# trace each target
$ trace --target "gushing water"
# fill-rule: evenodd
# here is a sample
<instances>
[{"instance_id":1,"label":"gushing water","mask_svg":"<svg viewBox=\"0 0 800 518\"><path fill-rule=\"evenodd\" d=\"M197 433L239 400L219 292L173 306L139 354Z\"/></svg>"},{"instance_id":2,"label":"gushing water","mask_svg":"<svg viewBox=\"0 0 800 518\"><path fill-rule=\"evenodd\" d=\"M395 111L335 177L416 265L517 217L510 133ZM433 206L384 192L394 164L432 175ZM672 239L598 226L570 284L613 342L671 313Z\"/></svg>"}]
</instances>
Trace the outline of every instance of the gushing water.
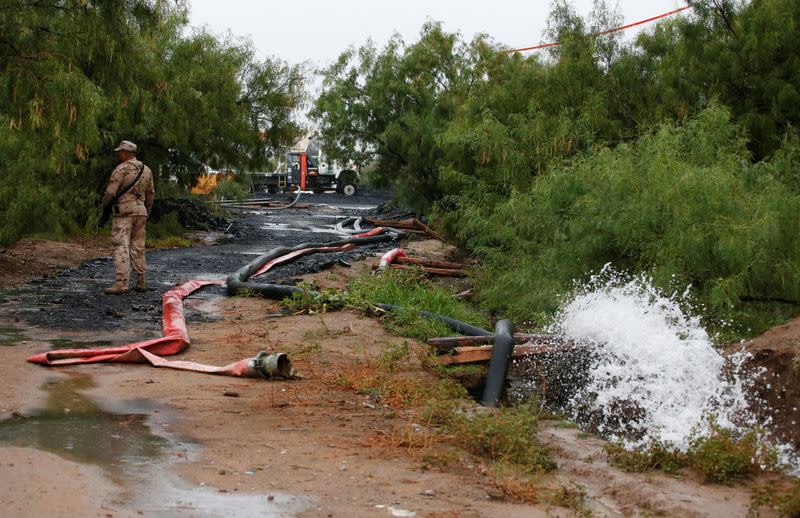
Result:
<instances>
[{"instance_id":1,"label":"gushing water","mask_svg":"<svg viewBox=\"0 0 800 518\"><path fill-rule=\"evenodd\" d=\"M656 441L686 451L692 438L708 433L709 416L713 416L717 425L723 428L746 431L770 424L758 421L749 406L746 390L761 373L745 371L742 367L748 355L742 353L725 357L717 351L697 318L683 312L688 293L665 296L646 278L627 279L607 267L563 305L551 330L577 344L579 357L588 359L579 369L584 371L575 376L574 392L561 409L576 421L607 438L619 441L630 449ZM573 362L569 365L574 372L578 363Z\"/></svg>"}]
</instances>

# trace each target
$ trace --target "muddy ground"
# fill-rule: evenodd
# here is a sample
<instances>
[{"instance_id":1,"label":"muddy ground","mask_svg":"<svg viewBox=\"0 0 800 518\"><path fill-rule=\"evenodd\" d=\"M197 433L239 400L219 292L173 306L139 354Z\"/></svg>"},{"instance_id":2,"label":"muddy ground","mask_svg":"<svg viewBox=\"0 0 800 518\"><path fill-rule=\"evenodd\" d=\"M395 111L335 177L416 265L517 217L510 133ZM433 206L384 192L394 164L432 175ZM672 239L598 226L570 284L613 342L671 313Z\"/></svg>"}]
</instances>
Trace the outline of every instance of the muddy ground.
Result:
<instances>
[{"instance_id":1,"label":"muddy ground","mask_svg":"<svg viewBox=\"0 0 800 518\"><path fill-rule=\"evenodd\" d=\"M221 366L264 350L288 352L302 380L270 381L220 377L133 365L89 365L48 369L25 362L28 355L54 348L117 345L160 335L162 293L177 283L193 278L222 278L274 247L341 239L331 231L337 219L371 210L385 199L378 194L346 198L327 193L303 199L314 205L303 209L247 211L223 231L196 233L197 247L147 251L149 291L111 297L101 292L114 276L108 241L102 237L69 244L27 240L0 252L0 373L4 386L0 406L0 515L14 516L573 516L577 508L596 516L747 516L751 494L747 486L703 485L690 475L628 474L606 464L602 440L545 421L539 437L553 448L560 469L541 478L541 487L585 497L585 504L571 509L543 503L535 506L515 502L498 488L482 463L465 455L448 469L431 466L422 451L396 446L382 439L409 425L402 411L336 383L336 378L378 358L384 350L406 340L388 334L377 321L349 311L314 315L285 315L272 300L227 297L221 287L206 288L186 299L186 320L193 344L180 358ZM273 282L295 282L313 277L323 286L340 287L351 277L368 274L373 257L395 245L383 243L334 256L313 255L269 274ZM418 255L443 260L451 249L436 240L407 243ZM430 376L421 369L413 375Z\"/></svg>"}]
</instances>

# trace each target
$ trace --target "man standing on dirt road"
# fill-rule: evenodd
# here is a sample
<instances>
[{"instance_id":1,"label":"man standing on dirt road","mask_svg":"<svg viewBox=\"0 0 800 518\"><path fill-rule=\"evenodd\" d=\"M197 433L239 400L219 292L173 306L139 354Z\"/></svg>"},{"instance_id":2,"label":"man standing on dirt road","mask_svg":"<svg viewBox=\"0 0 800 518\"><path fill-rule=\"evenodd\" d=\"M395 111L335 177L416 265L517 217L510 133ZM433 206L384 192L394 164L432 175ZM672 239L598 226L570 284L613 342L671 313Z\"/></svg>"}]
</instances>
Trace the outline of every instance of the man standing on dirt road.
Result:
<instances>
[{"instance_id":1,"label":"man standing on dirt road","mask_svg":"<svg viewBox=\"0 0 800 518\"><path fill-rule=\"evenodd\" d=\"M123 294L129 292L129 285L131 262L136 275L136 291L146 290L145 275L145 231L146 221L153 204L154 190L151 170L136 158L137 145L124 139L115 150L121 163L113 170L106 190L101 201L104 208L111 206L112 222L112 240L114 247L115 284L103 290L108 294Z\"/></svg>"}]
</instances>

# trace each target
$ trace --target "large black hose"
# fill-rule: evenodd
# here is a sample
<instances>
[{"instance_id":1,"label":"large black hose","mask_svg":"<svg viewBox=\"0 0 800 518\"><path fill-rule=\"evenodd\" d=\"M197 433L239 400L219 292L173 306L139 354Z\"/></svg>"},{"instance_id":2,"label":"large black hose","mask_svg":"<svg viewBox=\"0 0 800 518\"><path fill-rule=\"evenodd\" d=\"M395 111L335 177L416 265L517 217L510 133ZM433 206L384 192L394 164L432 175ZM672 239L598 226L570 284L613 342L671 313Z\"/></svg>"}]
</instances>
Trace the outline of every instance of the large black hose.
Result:
<instances>
[{"instance_id":1,"label":"large black hose","mask_svg":"<svg viewBox=\"0 0 800 518\"><path fill-rule=\"evenodd\" d=\"M487 406L496 406L502 394L505 383L508 365L510 359L512 355L514 346L513 330L513 324L510 320L504 319L496 323L491 357L486 382L482 399L482 403Z\"/></svg>"},{"instance_id":2,"label":"large black hose","mask_svg":"<svg viewBox=\"0 0 800 518\"><path fill-rule=\"evenodd\" d=\"M287 205L282 207L276 207L269 209L272 210L282 210L290 208L296 204L300 198L302 192L299 186L298 185L295 199Z\"/></svg>"},{"instance_id":3,"label":"large black hose","mask_svg":"<svg viewBox=\"0 0 800 518\"><path fill-rule=\"evenodd\" d=\"M324 243L312 243L306 242L291 248L283 247L276 248L250 262L228 277L226 281L228 294L235 295L242 291L256 293L274 299L280 299L291 296L292 293L305 291L300 288L291 286L252 282L248 280L257 270L267 262L290 253L306 249L324 247L335 247L349 244L362 245L391 241L404 237L404 234L395 232L388 232L371 236L355 237Z\"/></svg>"}]
</instances>

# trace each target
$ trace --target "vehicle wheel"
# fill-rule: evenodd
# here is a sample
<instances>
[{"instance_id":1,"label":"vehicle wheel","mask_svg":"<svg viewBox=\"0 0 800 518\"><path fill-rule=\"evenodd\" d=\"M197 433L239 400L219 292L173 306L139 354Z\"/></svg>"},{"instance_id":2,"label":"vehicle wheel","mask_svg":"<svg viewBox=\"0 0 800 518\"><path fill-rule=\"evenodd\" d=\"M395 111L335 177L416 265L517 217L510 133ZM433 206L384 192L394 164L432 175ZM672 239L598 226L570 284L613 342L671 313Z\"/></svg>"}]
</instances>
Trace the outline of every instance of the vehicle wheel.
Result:
<instances>
[{"instance_id":1,"label":"vehicle wheel","mask_svg":"<svg viewBox=\"0 0 800 518\"><path fill-rule=\"evenodd\" d=\"M347 196L352 196L356 193L356 189L355 185L351 184L347 184L343 186L342 192Z\"/></svg>"}]
</instances>

